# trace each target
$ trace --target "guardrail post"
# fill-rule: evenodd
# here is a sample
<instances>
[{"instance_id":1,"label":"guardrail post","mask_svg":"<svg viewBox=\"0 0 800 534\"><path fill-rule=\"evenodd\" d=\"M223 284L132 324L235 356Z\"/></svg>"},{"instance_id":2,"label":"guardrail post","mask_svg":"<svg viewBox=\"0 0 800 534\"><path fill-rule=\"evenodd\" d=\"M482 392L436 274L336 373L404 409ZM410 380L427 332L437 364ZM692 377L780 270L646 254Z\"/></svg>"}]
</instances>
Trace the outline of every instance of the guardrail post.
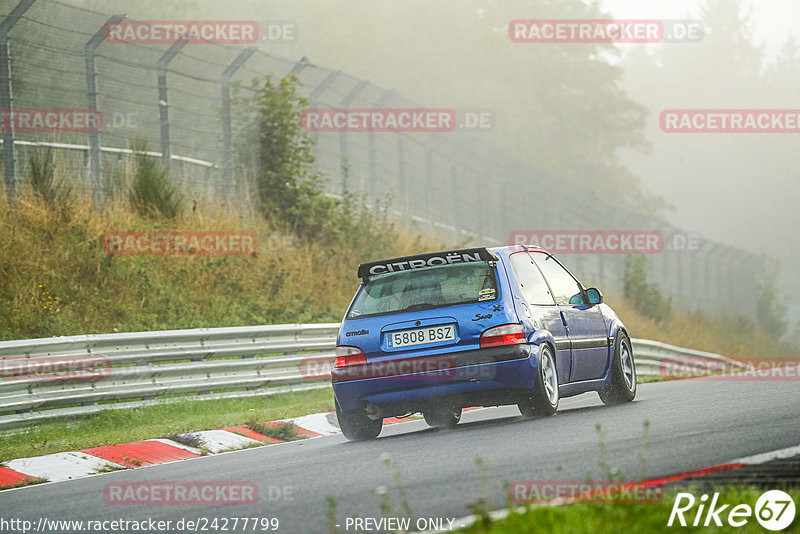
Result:
<instances>
[{"instance_id":1,"label":"guardrail post","mask_svg":"<svg viewBox=\"0 0 800 534\"><path fill-rule=\"evenodd\" d=\"M171 161L170 132L169 121L167 89L168 89L166 76L167 74L167 66L187 43L187 41L183 40L174 43L157 62L159 103L161 133L162 155L166 169L169 169Z\"/></svg>"},{"instance_id":2,"label":"guardrail post","mask_svg":"<svg viewBox=\"0 0 800 534\"><path fill-rule=\"evenodd\" d=\"M9 45L8 40L8 34L11 29L28 9L34 4L36 0L21 0L18 4L0 24L0 113L8 117L8 121L5 127L0 128L2 130L3 148L4 172L8 206L14 206L16 191L16 155L13 122L13 101Z\"/></svg>"},{"instance_id":3,"label":"guardrail post","mask_svg":"<svg viewBox=\"0 0 800 534\"><path fill-rule=\"evenodd\" d=\"M221 84L223 139L224 152L223 175L224 181L227 185L232 182L234 166L234 159L232 137L231 103L230 92L231 78L238 70L256 51L258 47L246 47L239 55L223 72L221 78Z\"/></svg>"},{"instance_id":4,"label":"guardrail post","mask_svg":"<svg viewBox=\"0 0 800 534\"><path fill-rule=\"evenodd\" d=\"M97 96L95 50L105 40L106 28L126 18L126 14L119 14L111 17L106 22L85 45L85 60L88 102L88 110L98 110ZM97 130L89 132L91 173L93 181L93 206L95 210L101 210L103 206L103 195L102 168L100 146L100 134Z\"/></svg>"}]
</instances>

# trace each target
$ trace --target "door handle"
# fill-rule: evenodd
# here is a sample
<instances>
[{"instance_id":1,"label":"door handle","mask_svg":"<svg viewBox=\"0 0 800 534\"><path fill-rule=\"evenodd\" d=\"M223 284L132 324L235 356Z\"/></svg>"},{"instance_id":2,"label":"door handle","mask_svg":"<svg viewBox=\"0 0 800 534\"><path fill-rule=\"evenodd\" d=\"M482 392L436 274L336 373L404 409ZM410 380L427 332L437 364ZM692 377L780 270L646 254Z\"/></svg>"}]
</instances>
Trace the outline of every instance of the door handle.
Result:
<instances>
[{"instance_id":1,"label":"door handle","mask_svg":"<svg viewBox=\"0 0 800 534\"><path fill-rule=\"evenodd\" d=\"M564 312L560 310L560 314L563 326L566 328L567 333L569 333L569 327Z\"/></svg>"}]
</instances>

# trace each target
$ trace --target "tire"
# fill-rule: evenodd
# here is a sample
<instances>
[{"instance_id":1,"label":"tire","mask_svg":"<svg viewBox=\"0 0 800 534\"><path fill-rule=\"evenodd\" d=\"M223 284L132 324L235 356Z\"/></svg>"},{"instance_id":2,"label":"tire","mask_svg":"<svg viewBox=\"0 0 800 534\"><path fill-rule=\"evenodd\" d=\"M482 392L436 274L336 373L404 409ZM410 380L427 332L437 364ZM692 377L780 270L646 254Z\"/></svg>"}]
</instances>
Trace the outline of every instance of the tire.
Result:
<instances>
[{"instance_id":1,"label":"tire","mask_svg":"<svg viewBox=\"0 0 800 534\"><path fill-rule=\"evenodd\" d=\"M553 350L548 343L540 343L539 350L537 377L534 388L529 393L528 398L517 404L522 415L528 418L550 416L554 415L558 408L559 400L558 381Z\"/></svg>"},{"instance_id":2,"label":"tire","mask_svg":"<svg viewBox=\"0 0 800 534\"><path fill-rule=\"evenodd\" d=\"M369 418L364 410L342 411L337 400L335 403L337 419L341 430L344 436L351 441L358 441L374 439L380 434L382 428L383 418L374 420Z\"/></svg>"},{"instance_id":3,"label":"tire","mask_svg":"<svg viewBox=\"0 0 800 534\"><path fill-rule=\"evenodd\" d=\"M608 387L597 392L602 402L607 405L619 404L632 401L636 394L636 372L632 347L628 336L623 331L619 331L615 337L614 353L611 368L611 381Z\"/></svg>"},{"instance_id":4,"label":"tire","mask_svg":"<svg viewBox=\"0 0 800 534\"><path fill-rule=\"evenodd\" d=\"M443 428L453 428L459 423L463 409L459 408L446 407L444 408L437 408L424 411L423 414L425 420L428 425L432 427Z\"/></svg>"}]
</instances>

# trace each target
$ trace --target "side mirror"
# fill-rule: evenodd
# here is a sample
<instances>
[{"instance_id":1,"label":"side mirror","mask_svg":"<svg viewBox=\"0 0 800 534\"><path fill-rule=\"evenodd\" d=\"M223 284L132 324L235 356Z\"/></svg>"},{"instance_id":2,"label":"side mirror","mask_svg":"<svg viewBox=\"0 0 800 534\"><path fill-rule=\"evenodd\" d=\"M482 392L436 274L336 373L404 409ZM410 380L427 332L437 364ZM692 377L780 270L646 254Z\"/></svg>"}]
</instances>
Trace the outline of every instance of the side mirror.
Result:
<instances>
[{"instance_id":1,"label":"side mirror","mask_svg":"<svg viewBox=\"0 0 800 534\"><path fill-rule=\"evenodd\" d=\"M590 288L586 290L590 305L595 305L603 303L603 296L599 289L594 288Z\"/></svg>"}]
</instances>

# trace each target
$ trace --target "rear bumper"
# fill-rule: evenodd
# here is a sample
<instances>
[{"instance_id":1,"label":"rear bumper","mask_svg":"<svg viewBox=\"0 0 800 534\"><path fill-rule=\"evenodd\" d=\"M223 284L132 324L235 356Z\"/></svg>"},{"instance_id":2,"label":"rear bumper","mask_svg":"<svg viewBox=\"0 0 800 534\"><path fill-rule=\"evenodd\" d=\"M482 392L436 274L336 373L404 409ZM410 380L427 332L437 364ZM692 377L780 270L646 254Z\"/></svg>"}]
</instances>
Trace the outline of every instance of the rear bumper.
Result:
<instances>
[{"instance_id":1,"label":"rear bumper","mask_svg":"<svg viewBox=\"0 0 800 534\"><path fill-rule=\"evenodd\" d=\"M334 393L341 409L347 411L373 404L381 408L382 417L424 410L427 406L447 404L454 406L464 406L503 404L512 402L534 386L538 363L529 343L514 345L459 352L433 357L395 359L342 369L334 369L332 376Z\"/></svg>"}]
</instances>

